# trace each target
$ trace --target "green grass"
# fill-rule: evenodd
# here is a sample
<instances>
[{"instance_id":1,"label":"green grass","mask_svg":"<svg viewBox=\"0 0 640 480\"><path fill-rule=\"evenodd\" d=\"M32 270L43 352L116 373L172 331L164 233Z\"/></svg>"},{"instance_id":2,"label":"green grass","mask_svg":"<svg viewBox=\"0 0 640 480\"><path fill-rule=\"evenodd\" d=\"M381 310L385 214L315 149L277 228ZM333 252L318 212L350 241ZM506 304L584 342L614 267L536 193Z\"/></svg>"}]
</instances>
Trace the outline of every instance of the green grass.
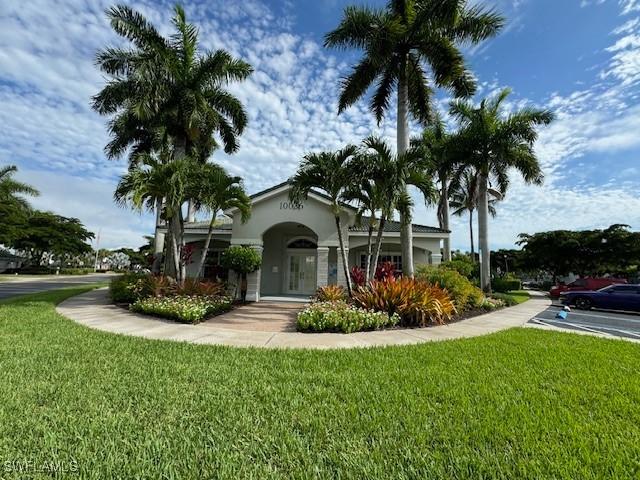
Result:
<instances>
[{"instance_id":1,"label":"green grass","mask_svg":"<svg viewBox=\"0 0 640 480\"><path fill-rule=\"evenodd\" d=\"M6 461L77 462L80 478L497 478L631 479L640 477L640 344L530 329L516 329L474 339L400 347L337 351L282 351L202 346L118 336L88 329L56 314L52 304L89 287L32 295L0 305L0 478L29 478L24 474L2 472Z\"/></svg>"},{"instance_id":2,"label":"green grass","mask_svg":"<svg viewBox=\"0 0 640 480\"><path fill-rule=\"evenodd\" d=\"M524 303L526 301L530 299L530 294L525 290L515 290L513 291L509 291L507 294L518 304Z\"/></svg>"}]
</instances>

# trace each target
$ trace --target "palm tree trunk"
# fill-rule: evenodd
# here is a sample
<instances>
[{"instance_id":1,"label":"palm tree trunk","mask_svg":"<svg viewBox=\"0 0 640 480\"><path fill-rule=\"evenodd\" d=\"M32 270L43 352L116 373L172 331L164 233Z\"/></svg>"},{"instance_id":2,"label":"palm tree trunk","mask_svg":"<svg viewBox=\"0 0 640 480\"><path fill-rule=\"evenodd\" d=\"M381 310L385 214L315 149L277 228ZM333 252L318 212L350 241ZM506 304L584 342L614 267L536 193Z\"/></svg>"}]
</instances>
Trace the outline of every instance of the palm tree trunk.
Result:
<instances>
[{"instance_id":1,"label":"palm tree trunk","mask_svg":"<svg viewBox=\"0 0 640 480\"><path fill-rule=\"evenodd\" d=\"M404 154L408 150L409 142L408 109L409 102L408 97L408 87L406 75L406 55L402 62L401 70L398 82L397 123L397 151L398 155ZM410 277L414 277L413 258L413 241L411 219L410 213L408 214L402 214L400 219L401 227L400 238L401 236L401 246L403 261L403 274Z\"/></svg>"},{"instance_id":2,"label":"palm tree trunk","mask_svg":"<svg viewBox=\"0 0 640 480\"><path fill-rule=\"evenodd\" d=\"M372 267L372 236L374 227L375 215L372 215L369 225L368 229L367 250L365 270L365 277L367 281L370 280L370 274Z\"/></svg>"},{"instance_id":3,"label":"palm tree trunk","mask_svg":"<svg viewBox=\"0 0 640 480\"><path fill-rule=\"evenodd\" d=\"M197 272L197 278L201 278L203 274L204 267L208 253L208 251L211 241L213 233L214 224L215 218L215 212L210 222L207 236L202 253Z\"/></svg>"},{"instance_id":4,"label":"palm tree trunk","mask_svg":"<svg viewBox=\"0 0 640 480\"><path fill-rule=\"evenodd\" d=\"M381 249L382 239L384 228L386 222L386 218L384 214L381 217L378 227L378 231L376 237L376 241L372 263L372 268L371 279L367 280L371 280L374 278L377 267Z\"/></svg>"},{"instance_id":5,"label":"palm tree trunk","mask_svg":"<svg viewBox=\"0 0 640 480\"><path fill-rule=\"evenodd\" d=\"M342 231L340 215L335 215L335 221L338 233L339 245L343 266L345 276L347 285L347 293L350 298L352 294L352 285L350 276L349 272L348 259L345 251L344 242Z\"/></svg>"},{"instance_id":6,"label":"palm tree trunk","mask_svg":"<svg viewBox=\"0 0 640 480\"><path fill-rule=\"evenodd\" d=\"M440 178L441 184L441 194L442 216L442 229L449 231L449 203L448 180L445 174ZM444 261L451 261L451 245L450 238L448 235L444 240L443 244L444 254Z\"/></svg>"},{"instance_id":7,"label":"palm tree trunk","mask_svg":"<svg viewBox=\"0 0 640 480\"><path fill-rule=\"evenodd\" d=\"M154 249L152 271L153 275L160 275L161 269L165 239L165 234L159 231L162 226L162 218L161 220L163 201L162 197L161 198L156 199L156 219L154 237Z\"/></svg>"},{"instance_id":8,"label":"palm tree trunk","mask_svg":"<svg viewBox=\"0 0 640 480\"><path fill-rule=\"evenodd\" d=\"M479 238L480 262L480 284L483 291L487 293L491 293L490 264L490 255L488 237L488 184L488 179L486 174L480 173L478 208L478 222Z\"/></svg>"},{"instance_id":9,"label":"palm tree trunk","mask_svg":"<svg viewBox=\"0 0 640 480\"><path fill-rule=\"evenodd\" d=\"M168 275L173 276L178 283L181 283L180 275L181 271L180 266L180 258L181 254L179 246L179 237L177 225L178 222L176 213L169 220L169 227L171 250L171 263Z\"/></svg>"},{"instance_id":10,"label":"palm tree trunk","mask_svg":"<svg viewBox=\"0 0 640 480\"><path fill-rule=\"evenodd\" d=\"M473 210L469 210L469 225L470 235L471 255L473 263L475 263L476 259L475 258L474 243L473 222Z\"/></svg>"}]
</instances>

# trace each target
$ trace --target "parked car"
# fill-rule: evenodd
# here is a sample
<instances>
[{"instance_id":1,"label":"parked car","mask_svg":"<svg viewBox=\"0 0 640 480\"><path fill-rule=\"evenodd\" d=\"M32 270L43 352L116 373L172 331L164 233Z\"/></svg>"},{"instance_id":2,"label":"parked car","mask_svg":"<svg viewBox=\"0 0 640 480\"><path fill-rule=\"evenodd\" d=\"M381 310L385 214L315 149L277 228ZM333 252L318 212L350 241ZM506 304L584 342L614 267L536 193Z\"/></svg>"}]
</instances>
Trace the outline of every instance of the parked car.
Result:
<instances>
[{"instance_id":1,"label":"parked car","mask_svg":"<svg viewBox=\"0 0 640 480\"><path fill-rule=\"evenodd\" d=\"M628 282L624 279L614 278L613 277L599 278L587 278L578 279L566 285L563 284L552 287L549 292L550 297L554 298L558 298L562 292L569 291L595 291L614 284L625 284Z\"/></svg>"},{"instance_id":2,"label":"parked car","mask_svg":"<svg viewBox=\"0 0 640 480\"><path fill-rule=\"evenodd\" d=\"M580 309L598 308L616 310L640 311L640 285L636 284L614 284L596 291L574 291L564 292L560 294L560 299L563 304L569 306L574 305Z\"/></svg>"}]
</instances>

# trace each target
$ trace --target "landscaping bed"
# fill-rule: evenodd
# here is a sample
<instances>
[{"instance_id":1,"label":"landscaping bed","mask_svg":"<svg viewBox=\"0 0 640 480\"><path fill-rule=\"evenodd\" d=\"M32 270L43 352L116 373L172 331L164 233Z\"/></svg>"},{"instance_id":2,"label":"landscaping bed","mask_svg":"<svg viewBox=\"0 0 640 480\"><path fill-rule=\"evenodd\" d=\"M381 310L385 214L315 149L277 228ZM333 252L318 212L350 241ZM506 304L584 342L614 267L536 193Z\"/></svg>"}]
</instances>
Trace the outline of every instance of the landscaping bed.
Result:
<instances>
[{"instance_id":1,"label":"landscaping bed","mask_svg":"<svg viewBox=\"0 0 640 480\"><path fill-rule=\"evenodd\" d=\"M142 274L127 274L112 280L110 284L110 296L115 303L137 313L150 315L185 323L197 324L210 317L229 311L233 306L233 300L225 285L219 282L213 282L188 279L181 286L167 277Z\"/></svg>"},{"instance_id":2,"label":"landscaping bed","mask_svg":"<svg viewBox=\"0 0 640 480\"><path fill-rule=\"evenodd\" d=\"M640 375L640 345L579 335L518 328L471 339L406 346L332 351L245 349L156 341L95 331L57 315L53 304L89 288L73 288L0 303L0 361L3 386L0 390L0 449L3 461L74 462L78 473L60 476L84 478L373 478L636 479L640 471ZM31 478L39 475L3 471L3 478Z\"/></svg>"},{"instance_id":3,"label":"landscaping bed","mask_svg":"<svg viewBox=\"0 0 640 480\"><path fill-rule=\"evenodd\" d=\"M363 274L356 269L352 270L352 279L360 279L349 299L344 288L333 285L319 288L312 300L312 304L299 312L296 325L298 332L331 332L350 333L358 331L421 327L446 324L486 313L507 306L513 306L529 298L527 292L514 292L510 294L498 294L487 297L465 277L455 270L425 266L418 269L415 279L395 276L391 265L384 265L378 269L382 274L375 280L365 283Z\"/></svg>"}]
</instances>

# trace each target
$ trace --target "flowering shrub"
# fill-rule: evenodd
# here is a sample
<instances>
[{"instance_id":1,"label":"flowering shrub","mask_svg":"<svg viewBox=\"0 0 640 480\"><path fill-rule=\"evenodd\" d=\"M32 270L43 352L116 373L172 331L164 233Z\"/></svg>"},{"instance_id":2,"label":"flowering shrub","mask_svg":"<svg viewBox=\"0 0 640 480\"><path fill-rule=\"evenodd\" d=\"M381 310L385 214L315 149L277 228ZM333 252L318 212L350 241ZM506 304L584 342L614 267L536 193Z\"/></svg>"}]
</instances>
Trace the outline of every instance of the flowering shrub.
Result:
<instances>
[{"instance_id":1,"label":"flowering shrub","mask_svg":"<svg viewBox=\"0 0 640 480\"><path fill-rule=\"evenodd\" d=\"M322 332L338 332L349 333L358 331L373 330L391 327L399 323L400 317L396 314L389 315L383 312L377 312L356 307L343 301L336 301L332 302L319 302L311 305L297 314L297 327L299 331Z\"/></svg>"},{"instance_id":2,"label":"flowering shrub","mask_svg":"<svg viewBox=\"0 0 640 480\"><path fill-rule=\"evenodd\" d=\"M160 297L149 297L138 300L130 306L131 311L146 314L155 315L174 320L186 323L198 323L207 317L216 314L222 313L231 309L232 301L230 297L212 296L192 296L178 295L180 296Z\"/></svg>"},{"instance_id":3,"label":"flowering shrub","mask_svg":"<svg viewBox=\"0 0 640 480\"><path fill-rule=\"evenodd\" d=\"M327 285L318 288L314 297L314 300L321 302L333 301L346 300L347 295L346 291L344 287L339 285Z\"/></svg>"},{"instance_id":4,"label":"flowering shrub","mask_svg":"<svg viewBox=\"0 0 640 480\"><path fill-rule=\"evenodd\" d=\"M359 287L352 297L357 305L366 309L385 313L391 316L396 314L400 316L402 324L408 326L423 326L434 323L442 324L451 319L456 311L455 307L447 291L436 285L432 285L426 282L405 277L396 279L392 278L382 281L374 281L365 287Z\"/></svg>"}]
</instances>

